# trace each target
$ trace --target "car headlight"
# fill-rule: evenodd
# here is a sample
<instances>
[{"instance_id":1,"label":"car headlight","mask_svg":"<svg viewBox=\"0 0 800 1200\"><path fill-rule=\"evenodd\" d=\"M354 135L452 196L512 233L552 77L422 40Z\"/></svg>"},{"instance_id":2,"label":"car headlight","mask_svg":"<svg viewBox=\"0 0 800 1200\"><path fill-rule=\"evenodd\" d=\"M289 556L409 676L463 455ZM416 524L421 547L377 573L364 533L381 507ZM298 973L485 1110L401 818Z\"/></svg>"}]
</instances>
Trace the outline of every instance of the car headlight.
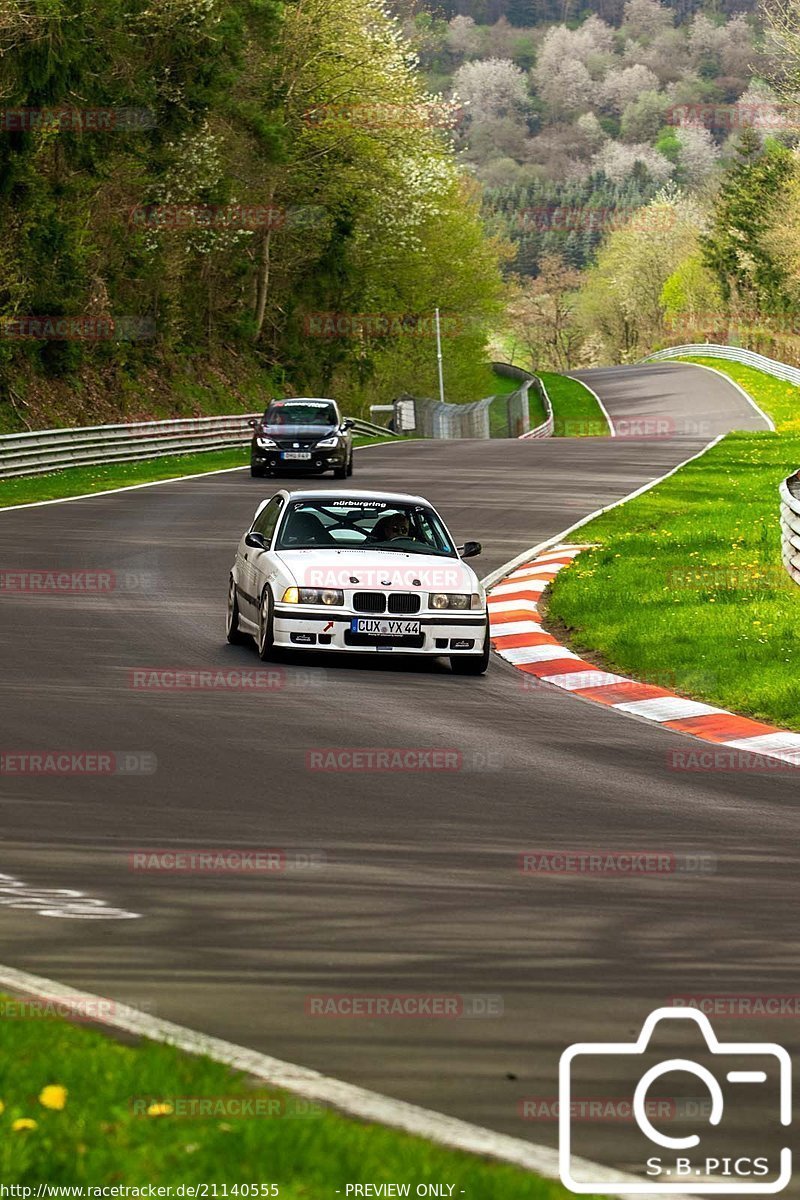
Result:
<instances>
[{"instance_id":1,"label":"car headlight","mask_svg":"<svg viewBox=\"0 0 800 1200\"><path fill-rule=\"evenodd\" d=\"M272 439L267 437L257 436L256 441L258 447L263 449L272 448L277 448L277 443Z\"/></svg>"},{"instance_id":2,"label":"car headlight","mask_svg":"<svg viewBox=\"0 0 800 1200\"><path fill-rule=\"evenodd\" d=\"M335 448L338 446L339 442L338 436L333 435L320 441L316 444L316 448Z\"/></svg>"},{"instance_id":3,"label":"car headlight","mask_svg":"<svg viewBox=\"0 0 800 1200\"><path fill-rule=\"evenodd\" d=\"M320 604L328 606L344 605L344 594L342 590L334 589L318 589L289 587L284 593L282 602L290 604Z\"/></svg>"},{"instance_id":4,"label":"car headlight","mask_svg":"<svg viewBox=\"0 0 800 1200\"><path fill-rule=\"evenodd\" d=\"M434 609L468 609L481 607L480 596L475 594L434 593L429 596L429 606Z\"/></svg>"}]
</instances>

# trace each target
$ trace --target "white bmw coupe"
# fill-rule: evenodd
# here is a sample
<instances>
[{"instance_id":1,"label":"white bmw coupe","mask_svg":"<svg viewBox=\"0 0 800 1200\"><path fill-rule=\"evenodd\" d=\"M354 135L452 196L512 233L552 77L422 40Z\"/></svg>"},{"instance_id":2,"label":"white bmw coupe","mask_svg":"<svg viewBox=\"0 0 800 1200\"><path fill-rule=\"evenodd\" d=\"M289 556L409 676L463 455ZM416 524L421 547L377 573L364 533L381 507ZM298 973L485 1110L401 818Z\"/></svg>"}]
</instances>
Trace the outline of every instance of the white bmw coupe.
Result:
<instances>
[{"instance_id":1,"label":"white bmw coupe","mask_svg":"<svg viewBox=\"0 0 800 1200\"><path fill-rule=\"evenodd\" d=\"M358 491L281 491L258 507L253 523L241 539L230 576L227 607L227 640L236 644L254 637L260 658L268 660L274 648L448 656L454 672L481 675L488 667L490 648L486 595L474 571L461 560L481 553L477 541L457 547L437 511L422 497L404 494Z\"/></svg>"}]
</instances>

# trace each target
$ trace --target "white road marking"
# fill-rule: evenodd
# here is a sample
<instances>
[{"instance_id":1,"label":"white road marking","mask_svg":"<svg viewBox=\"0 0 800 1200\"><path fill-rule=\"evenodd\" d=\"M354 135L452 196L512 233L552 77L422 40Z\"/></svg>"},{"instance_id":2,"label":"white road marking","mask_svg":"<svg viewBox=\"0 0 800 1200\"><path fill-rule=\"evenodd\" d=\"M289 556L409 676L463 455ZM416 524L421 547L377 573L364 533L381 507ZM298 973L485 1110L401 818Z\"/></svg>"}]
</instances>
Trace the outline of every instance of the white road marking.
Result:
<instances>
[{"instance_id":1,"label":"white road marking","mask_svg":"<svg viewBox=\"0 0 800 1200\"><path fill-rule=\"evenodd\" d=\"M606 420L608 425L610 438L616 438L616 431L613 422L603 402L598 394L583 380L568 374L567 377L573 379L584 387L593 397L598 405Z\"/></svg>"},{"instance_id":2,"label":"white road marking","mask_svg":"<svg viewBox=\"0 0 800 1200\"><path fill-rule=\"evenodd\" d=\"M60 497L42 501L0 507L0 511L15 511L96 498L124 492L209 477L219 474L249 471L249 464L241 467L219 469L156 480L72 496ZM388 444L407 443L405 439L398 439L398 443L381 442L363 446L354 447L354 450L365 450ZM85 464L85 466L101 466L105 464ZM9 482L13 480L0 480L0 488L3 482ZM24 476L19 478L35 478L38 476ZM138 462L154 461L145 459ZM417 439L408 439L409 442ZM63 469L74 469L68 467Z\"/></svg>"},{"instance_id":3,"label":"white road marking","mask_svg":"<svg viewBox=\"0 0 800 1200\"><path fill-rule=\"evenodd\" d=\"M0 906L34 911L41 916L69 919L93 920L102 919L138 919L142 914L108 906L105 901L88 897L84 892L73 889L39 887L28 885L8 874L0 874Z\"/></svg>"},{"instance_id":4,"label":"white road marking","mask_svg":"<svg viewBox=\"0 0 800 1200\"><path fill-rule=\"evenodd\" d=\"M558 1151L497 1132L326 1076L317 1072L155 1017L138 1009L103 998L11 967L0 965L0 986L18 994L36 996L37 1002L52 1001L71 1009L86 1020L87 1012L98 1012L97 1023L176 1047L190 1054L206 1056L262 1082L331 1106L348 1116L404 1131L450 1149L489 1157L553 1179L559 1179ZM643 1180L576 1157L572 1161L578 1172L591 1171L596 1182L629 1183ZM643 1200L651 1200L643 1193Z\"/></svg>"},{"instance_id":5,"label":"white road marking","mask_svg":"<svg viewBox=\"0 0 800 1200\"><path fill-rule=\"evenodd\" d=\"M569 691L605 686L621 682L629 683L628 679L613 673L595 670L577 671L541 677L541 682L550 683ZM568 658L568 653L563 656Z\"/></svg>"},{"instance_id":6,"label":"white road marking","mask_svg":"<svg viewBox=\"0 0 800 1200\"><path fill-rule=\"evenodd\" d=\"M711 705L677 696L667 696L623 703L614 705L616 710L641 716L655 722L663 722L703 715L718 714L727 711Z\"/></svg>"},{"instance_id":7,"label":"white road marking","mask_svg":"<svg viewBox=\"0 0 800 1200\"><path fill-rule=\"evenodd\" d=\"M495 582L505 577L510 571L519 567L549 548L555 547L574 531L586 525L596 518L644 494L675 474L685 466L703 456L723 439L724 434L720 434L698 452L692 455L661 476L647 483L611 504L598 509L573 524L556 535L543 541L532 547L525 550L492 572L481 580L482 585L488 590Z\"/></svg>"},{"instance_id":8,"label":"white road marking","mask_svg":"<svg viewBox=\"0 0 800 1200\"><path fill-rule=\"evenodd\" d=\"M673 360L655 360L662 362L671 362L685 366L694 366L711 372L723 379L734 387L765 421L770 431L775 432L776 428L774 421L757 403L749 393L729 375L723 371L705 364L696 363L684 360L675 359Z\"/></svg>"}]
</instances>

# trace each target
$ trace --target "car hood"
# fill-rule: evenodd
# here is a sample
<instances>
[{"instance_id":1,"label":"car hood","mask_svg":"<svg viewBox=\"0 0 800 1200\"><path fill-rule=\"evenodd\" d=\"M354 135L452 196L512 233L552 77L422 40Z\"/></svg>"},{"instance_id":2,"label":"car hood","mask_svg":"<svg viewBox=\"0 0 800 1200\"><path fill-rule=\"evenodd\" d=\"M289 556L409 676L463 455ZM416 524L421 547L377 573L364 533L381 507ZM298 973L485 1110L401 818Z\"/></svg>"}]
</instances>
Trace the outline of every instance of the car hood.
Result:
<instances>
[{"instance_id":1,"label":"car hood","mask_svg":"<svg viewBox=\"0 0 800 1200\"><path fill-rule=\"evenodd\" d=\"M403 590L425 592L476 592L481 589L475 572L461 559L403 552L324 548L276 551L276 556L292 576L297 586L339 588L346 590Z\"/></svg>"},{"instance_id":2,"label":"car hood","mask_svg":"<svg viewBox=\"0 0 800 1200\"><path fill-rule=\"evenodd\" d=\"M290 439L297 438L321 440L338 432L338 427L334 425L266 425L262 423L256 429L257 434L275 439Z\"/></svg>"}]
</instances>

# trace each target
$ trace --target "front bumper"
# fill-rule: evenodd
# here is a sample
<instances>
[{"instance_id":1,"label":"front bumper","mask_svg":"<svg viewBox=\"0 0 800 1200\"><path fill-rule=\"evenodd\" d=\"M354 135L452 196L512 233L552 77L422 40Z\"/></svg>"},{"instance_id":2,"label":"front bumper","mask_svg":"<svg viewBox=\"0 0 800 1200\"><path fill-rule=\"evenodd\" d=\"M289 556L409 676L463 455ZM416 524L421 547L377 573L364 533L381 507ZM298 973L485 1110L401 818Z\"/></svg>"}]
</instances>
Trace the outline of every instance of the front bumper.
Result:
<instances>
[{"instance_id":1,"label":"front bumper","mask_svg":"<svg viewBox=\"0 0 800 1200\"><path fill-rule=\"evenodd\" d=\"M254 447L251 452L251 460L253 465L271 470L284 470L294 472L318 472L346 465L348 456L347 446L321 450L310 449L311 458L304 460L286 460L281 457L281 451Z\"/></svg>"},{"instance_id":2,"label":"front bumper","mask_svg":"<svg viewBox=\"0 0 800 1200\"><path fill-rule=\"evenodd\" d=\"M360 640L363 636L350 634L351 621L357 617L365 617L364 613L344 612L340 609L330 612L296 612L278 604L274 613L274 645L285 648L360 653L373 652L436 656L482 653L487 635L487 614L478 610L462 615L415 615L396 619L419 621L420 637Z\"/></svg>"}]
</instances>

